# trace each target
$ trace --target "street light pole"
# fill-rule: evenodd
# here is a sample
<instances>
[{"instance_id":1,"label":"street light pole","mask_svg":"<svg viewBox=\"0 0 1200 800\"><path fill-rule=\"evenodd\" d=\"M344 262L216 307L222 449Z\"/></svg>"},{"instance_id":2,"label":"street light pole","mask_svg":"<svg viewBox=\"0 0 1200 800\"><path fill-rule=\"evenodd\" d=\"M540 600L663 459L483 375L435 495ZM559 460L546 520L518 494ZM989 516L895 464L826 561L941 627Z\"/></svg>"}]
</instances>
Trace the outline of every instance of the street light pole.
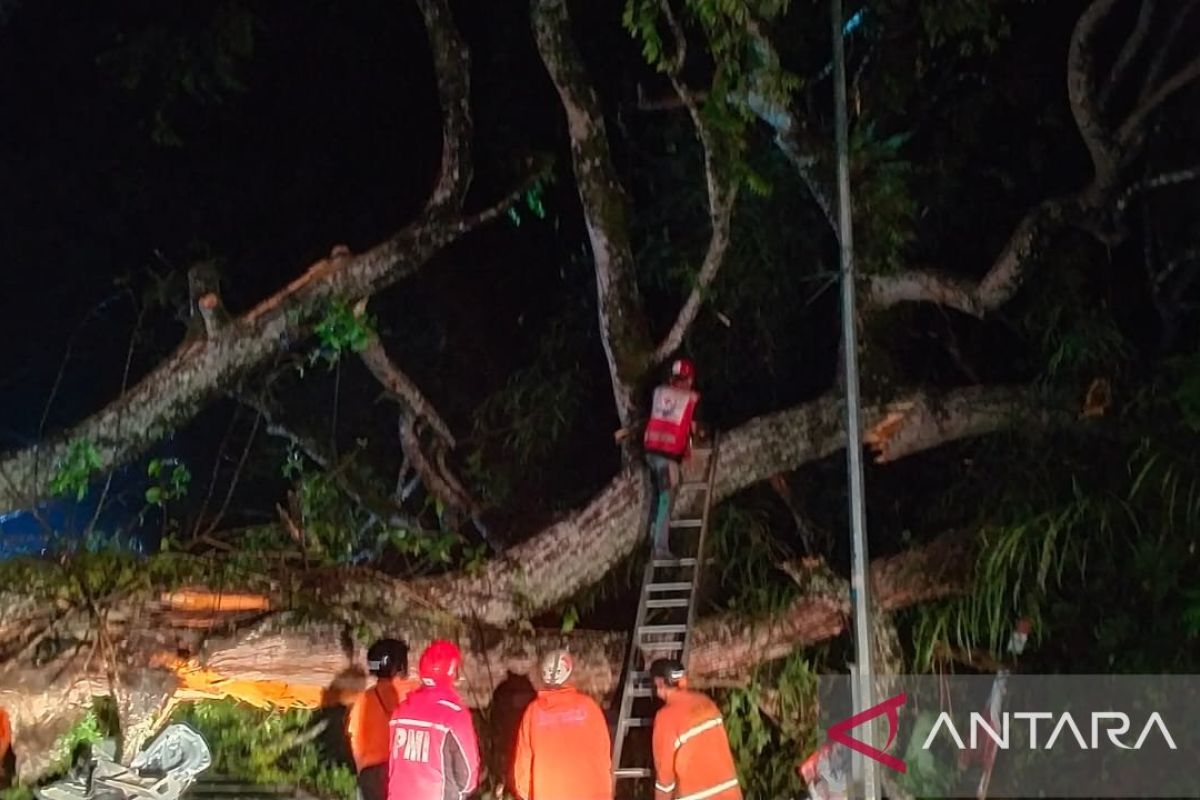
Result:
<instances>
[{"instance_id":1,"label":"street light pole","mask_svg":"<svg viewBox=\"0 0 1200 800\"><path fill-rule=\"evenodd\" d=\"M871 604L863 491L862 440L860 417L859 379L857 357L854 263L848 157L847 107L843 37L843 15L842 0L831 0L837 158L838 209L841 268L843 347L845 362L846 421L852 543L851 598L853 606L858 705L854 708L855 714L873 706L872 630L870 616ZM863 796L868 800L878 800L880 795L875 762L870 757L862 760ZM856 738L869 746L874 746L873 724L869 723L856 732Z\"/></svg>"}]
</instances>

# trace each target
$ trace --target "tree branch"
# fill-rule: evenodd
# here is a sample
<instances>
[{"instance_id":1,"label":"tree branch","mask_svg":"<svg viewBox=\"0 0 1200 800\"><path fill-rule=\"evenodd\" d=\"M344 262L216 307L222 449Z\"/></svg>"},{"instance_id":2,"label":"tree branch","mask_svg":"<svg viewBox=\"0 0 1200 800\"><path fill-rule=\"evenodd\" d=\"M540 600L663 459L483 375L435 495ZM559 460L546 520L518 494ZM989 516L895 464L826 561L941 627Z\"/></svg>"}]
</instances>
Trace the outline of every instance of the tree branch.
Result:
<instances>
[{"instance_id":1,"label":"tree branch","mask_svg":"<svg viewBox=\"0 0 1200 800\"><path fill-rule=\"evenodd\" d=\"M518 200L519 190L485 212L465 219L426 221L409 225L390 239L358 256L320 260L287 286L220 330L218 336L186 342L127 392L90 417L47 443L0 456L0 510L23 508L50 482L49 470L34 470L39 451L44 463L59 464L66 457L71 441L82 440L93 445L99 458L98 471L135 457L165 434L190 420L200 408L239 378L304 338L328 301L337 298L360 300L415 273L432 255L485 220L493 219ZM120 436L113 435L123 418L127 423Z\"/></svg>"},{"instance_id":2,"label":"tree branch","mask_svg":"<svg viewBox=\"0 0 1200 800\"><path fill-rule=\"evenodd\" d=\"M377 335L372 334L366 346L358 354L363 363L384 388L407 409L414 418L430 426L449 448L457 447L455 438L434 405L411 379L390 359Z\"/></svg>"},{"instance_id":3,"label":"tree branch","mask_svg":"<svg viewBox=\"0 0 1200 800\"><path fill-rule=\"evenodd\" d=\"M1097 179L1108 185L1113 180L1120 161L1112 134L1104 124L1094 88L1093 75L1094 70L1092 46L1097 27L1109 14L1116 0L1094 0L1077 21L1071 37L1068 55L1067 81L1071 109L1078 129L1090 154Z\"/></svg>"},{"instance_id":4,"label":"tree branch","mask_svg":"<svg viewBox=\"0 0 1200 800\"><path fill-rule=\"evenodd\" d=\"M1078 215L1078 199L1073 196L1044 201L1029 211L1013 231L1000 254L982 278L974 282L934 271L914 270L887 275L867 276L864 303L876 309L887 308L902 302L934 302L980 318L1007 302L1023 283L1028 262L1045 239L1061 230Z\"/></svg>"},{"instance_id":5,"label":"tree branch","mask_svg":"<svg viewBox=\"0 0 1200 800\"><path fill-rule=\"evenodd\" d=\"M1147 116L1172 95L1200 77L1200 58L1198 56L1165 81L1155 90L1144 97L1121 125L1117 133L1117 140L1127 146L1133 145L1140 136L1141 128Z\"/></svg>"},{"instance_id":6,"label":"tree branch","mask_svg":"<svg viewBox=\"0 0 1200 800\"><path fill-rule=\"evenodd\" d=\"M669 0L662 0L662 6L676 42L676 55L668 74L675 89L688 111L703 149L707 196L709 209L710 237L704 258L694 285L670 329L654 351L652 364L660 364L678 349L700 310L704 295L722 265L730 240L731 219L737 196L737 185L721 174L717 161L715 134L703 119L695 97L682 81L680 74L686 57L686 38L670 7Z\"/></svg>"},{"instance_id":7,"label":"tree branch","mask_svg":"<svg viewBox=\"0 0 1200 800\"><path fill-rule=\"evenodd\" d=\"M502 625L566 601L579 590L596 582L644 542L649 503L641 472L628 469L617 476L586 505L490 561L474 574L459 573L420 579L398 585L453 613L471 614L485 624ZM874 445L881 461L889 461L962 438L984 435L1016 423L1035 427L1058 418L1028 390L1020 387L972 387L939 395L918 391L897 402L864 408L863 425L870 430L886 420L890 424L878 432ZM778 474L830 455L844 446L844 411L841 396L830 394L793 408L758 417L722 435L713 499L718 501ZM336 605L340 602L334 593L325 602ZM398 595L388 602L405 603Z\"/></svg>"},{"instance_id":8,"label":"tree branch","mask_svg":"<svg viewBox=\"0 0 1200 800\"><path fill-rule=\"evenodd\" d=\"M1134 30L1126 40L1110 71L1108 79L1099 92L1098 106L1102 110L1108 110L1112 92L1119 86L1129 67L1140 52L1149 32L1155 8L1155 0L1142 0Z\"/></svg>"},{"instance_id":9,"label":"tree branch","mask_svg":"<svg viewBox=\"0 0 1200 800\"><path fill-rule=\"evenodd\" d=\"M766 93L752 89L746 97L747 107L775 132L775 143L791 163L806 185L836 237L840 237L833 200L834 188L831 181L822 179L815 173L820 160L817 154L828 148L806 130L795 113L784 103L770 97ZM765 34L753 19L747 19L747 30L763 65L776 68L780 63L778 54Z\"/></svg>"},{"instance_id":10,"label":"tree branch","mask_svg":"<svg viewBox=\"0 0 1200 800\"><path fill-rule=\"evenodd\" d=\"M431 216L458 213L462 207L473 176L473 166L471 156L472 122L470 106L470 53L455 24L447 0L417 0L426 28L437 78L439 99L443 115L443 140L440 175L426 206L426 213Z\"/></svg>"},{"instance_id":11,"label":"tree branch","mask_svg":"<svg viewBox=\"0 0 1200 800\"><path fill-rule=\"evenodd\" d=\"M607 360L618 417L623 427L630 427L638 416L636 386L648 367L653 347L634 276L635 267L629 235L628 201L612 163L608 139L599 100L588 79L581 55L573 40L565 0L531 0L533 30L541 58L555 86L567 118L575 176L590 241L597 284L600 332Z\"/></svg>"},{"instance_id":12,"label":"tree branch","mask_svg":"<svg viewBox=\"0 0 1200 800\"><path fill-rule=\"evenodd\" d=\"M1191 167L1165 172L1130 185L1120 196L1115 204L1119 213L1123 213L1128 204L1134 197L1154 189L1188 182L1200 179L1200 164Z\"/></svg>"}]
</instances>

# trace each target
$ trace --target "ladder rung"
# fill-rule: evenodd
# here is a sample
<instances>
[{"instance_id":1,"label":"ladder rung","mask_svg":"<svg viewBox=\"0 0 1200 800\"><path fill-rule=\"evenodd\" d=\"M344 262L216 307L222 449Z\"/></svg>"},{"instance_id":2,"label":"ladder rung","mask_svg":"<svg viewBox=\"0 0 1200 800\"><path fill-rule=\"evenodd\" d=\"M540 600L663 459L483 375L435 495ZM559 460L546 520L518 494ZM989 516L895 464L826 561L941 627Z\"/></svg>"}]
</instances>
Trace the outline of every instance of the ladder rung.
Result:
<instances>
[{"instance_id":1,"label":"ladder rung","mask_svg":"<svg viewBox=\"0 0 1200 800\"><path fill-rule=\"evenodd\" d=\"M648 592L690 591L693 585L689 582L663 582L661 583L652 583L647 585Z\"/></svg>"},{"instance_id":2,"label":"ladder rung","mask_svg":"<svg viewBox=\"0 0 1200 800\"><path fill-rule=\"evenodd\" d=\"M649 634L682 634L687 632L688 628L687 624L662 624L658 625L644 625L638 628L636 632L638 636Z\"/></svg>"},{"instance_id":3,"label":"ladder rung","mask_svg":"<svg viewBox=\"0 0 1200 800\"><path fill-rule=\"evenodd\" d=\"M640 642L639 647L642 651L657 652L681 652L684 644L680 641L657 641L655 642Z\"/></svg>"},{"instance_id":4,"label":"ladder rung","mask_svg":"<svg viewBox=\"0 0 1200 800\"><path fill-rule=\"evenodd\" d=\"M629 728L652 727L654 721L650 718L630 718L623 721L623 726Z\"/></svg>"},{"instance_id":5,"label":"ladder rung","mask_svg":"<svg viewBox=\"0 0 1200 800\"><path fill-rule=\"evenodd\" d=\"M653 774L651 768L619 768L614 771L614 775L616 779L629 778L650 778Z\"/></svg>"},{"instance_id":6,"label":"ladder rung","mask_svg":"<svg viewBox=\"0 0 1200 800\"><path fill-rule=\"evenodd\" d=\"M655 568L690 567L696 565L696 559L692 557L683 557L685 558L667 559L654 559L652 563Z\"/></svg>"},{"instance_id":7,"label":"ladder rung","mask_svg":"<svg viewBox=\"0 0 1200 800\"><path fill-rule=\"evenodd\" d=\"M627 691L627 695L634 698L647 698L655 696L655 690L651 688L638 687L636 688L631 688Z\"/></svg>"},{"instance_id":8,"label":"ladder rung","mask_svg":"<svg viewBox=\"0 0 1200 800\"><path fill-rule=\"evenodd\" d=\"M691 518L687 519L670 520L670 527L675 528L701 528L704 520L696 518Z\"/></svg>"},{"instance_id":9,"label":"ladder rung","mask_svg":"<svg viewBox=\"0 0 1200 800\"><path fill-rule=\"evenodd\" d=\"M665 598L661 599L648 599L645 604L647 608L685 608L690 605L690 601L686 598Z\"/></svg>"}]
</instances>

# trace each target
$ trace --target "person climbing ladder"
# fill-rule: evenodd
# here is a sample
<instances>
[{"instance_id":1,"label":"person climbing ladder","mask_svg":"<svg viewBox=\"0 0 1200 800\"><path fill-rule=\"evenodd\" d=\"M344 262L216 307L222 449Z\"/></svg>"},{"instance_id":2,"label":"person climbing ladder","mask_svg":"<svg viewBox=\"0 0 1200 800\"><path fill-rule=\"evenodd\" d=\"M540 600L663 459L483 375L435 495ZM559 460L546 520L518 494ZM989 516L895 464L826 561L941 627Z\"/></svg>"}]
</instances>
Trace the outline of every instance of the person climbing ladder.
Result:
<instances>
[{"instance_id":1,"label":"person climbing ladder","mask_svg":"<svg viewBox=\"0 0 1200 800\"><path fill-rule=\"evenodd\" d=\"M693 388L695 376L694 366L689 360L681 358L672 362L670 382L654 390L650 418L644 433L643 444L655 487L655 500L650 531L655 558L674 559L669 547L669 526L672 506L680 480L681 462L690 456L692 435L695 429L694 415L700 396Z\"/></svg>"}]
</instances>

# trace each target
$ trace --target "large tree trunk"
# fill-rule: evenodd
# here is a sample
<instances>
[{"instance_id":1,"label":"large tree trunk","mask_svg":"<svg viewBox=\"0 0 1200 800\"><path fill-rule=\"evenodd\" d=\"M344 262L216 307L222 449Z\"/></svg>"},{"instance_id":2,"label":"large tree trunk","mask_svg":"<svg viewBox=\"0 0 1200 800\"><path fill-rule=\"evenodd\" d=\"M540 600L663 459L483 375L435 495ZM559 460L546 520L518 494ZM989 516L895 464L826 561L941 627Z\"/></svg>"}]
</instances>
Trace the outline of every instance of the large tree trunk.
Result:
<instances>
[{"instance_id":1,"label":"large tree trunk","mask_svg":"<svg viewBox=\"0 0 1200 800\"><path fill-rule=\"evenodd\" d=\"M331 605L380 602L415 613L438 612L446 616L500 626L561 603L596 582L645 540L648 519L648 488L641 469L623 471L583 507L486 564L476 574L457 573L405 582L377 579L368 598L359 598L360 588L344 580L327 581L305 588ZM1024 388L972 387L940 395L921 392L864 410L863 424L869 429L867 439L882 460L892 460L956 440L1003 429L1013 424L1039 425L1059 412L1037 407L1035 397ZM844 416L841 398L829 394L791 409L755 418L721 436L713 500L722 500L769 477L828 456L844 446Z\"/></svg>"},{"instance_id":2,"label":"large tree trunk","mask_svg":"<svg viewBox=\"0 0 1200 800\"><path fill-rule=\"evenodd\" d=\"M247 625L245 612L192 613L173 611L168 604L140 597L107 610L109 640L118 664L92 654L86 639L98 637L88 618L81 616L61 632L77 634L85 645L65 651L48 663L34 667L26 656L9 661L0 673L0 704L11 716L21 779L30 781L46 770L51 743L84 715L94 696L114 695L128 742L144 738L151 722L164 709L176 685L171 672L153 666L155 656L185 646L198 656L204 667L230 679L282 681L329 688L330 703L363 685L364 651L351 639L347 623L308 621L290 612L272 613ZM487 707L497 686L511 674L533 676L540 650L566 645L576 654L576 680L581 689L609 701L623 667L629 632L576 631L566 635L556 631L521 631L420 621L396 609L391 616L373 620L382 632L407 638L415 654L434 637L457 638L466 652L464 696L474 707ZM850 611L846 582L822 568L813 570L797 598L777 614L755 619L727 613L699 621L689 667L698 686L746 681L754 666L840 634L847 628ZM884 610L894 610L960 593L968 587L972 563L971 536L953 532L936 538L929 545L876 561L871 570L877 599ZM361 609L327 609L331 615L354 619ZM19 596L9 594L2 598L11 609ZM218 633L224 625L243 626L230 633ZM18 627L12 624L3 630L11 636ZM34 610L26 602L23 615Z\"/></svg>"}]
</instances>

